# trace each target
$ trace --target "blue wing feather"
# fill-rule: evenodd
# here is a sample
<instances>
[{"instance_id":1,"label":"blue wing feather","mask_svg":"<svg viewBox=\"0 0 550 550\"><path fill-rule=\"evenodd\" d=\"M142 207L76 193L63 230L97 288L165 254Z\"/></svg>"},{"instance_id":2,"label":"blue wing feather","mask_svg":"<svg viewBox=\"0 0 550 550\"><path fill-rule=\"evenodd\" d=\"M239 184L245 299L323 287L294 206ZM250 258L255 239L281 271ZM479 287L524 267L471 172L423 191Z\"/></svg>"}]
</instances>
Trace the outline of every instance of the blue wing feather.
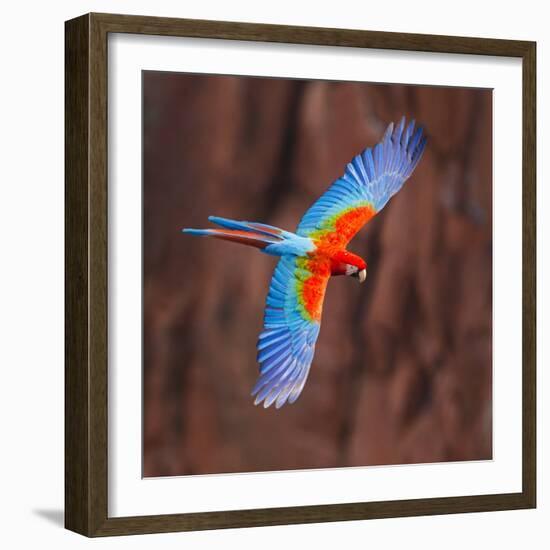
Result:
<instances>
[{"instance_id":1,"label":"blue wing feather","mask_svg":"<svg viewBox=\"0 0 550 550\"><path fill-rule=\"evenodd\" d=\"M304 279L309 272L297 264L297 258L293 256L282 256L274 272L268 294L264 320L264 328L258 339L258 360L260 364L260 375L252 391L256 404L263 402L264 407L268 407L274 403L277 409L287 402L294 402L301 393L310 368L320 327L319 322L306 319L301 312L296 288L298 282Z\"/></svg>"},{"instance_id":2,"label":"blue wing feather","mask_svg":"<svg viewBox=\"0 0 550 550\"><path fill-rule=\"evenodd\" d=\"M350 208L371 205L377 213L384 207L392 196L399 191L418 163L423 153L426 143L422 127L415 129L414 119L406 126L404 116L396 126L392 123L387 127L382 141L372 148L368 148L358 155L347 165L344 175L333 183L329 188L312 206L305 214L299 224L296 234L306 237L323 226L323 223L339 212Z\"/></svg>"}]
</instances>

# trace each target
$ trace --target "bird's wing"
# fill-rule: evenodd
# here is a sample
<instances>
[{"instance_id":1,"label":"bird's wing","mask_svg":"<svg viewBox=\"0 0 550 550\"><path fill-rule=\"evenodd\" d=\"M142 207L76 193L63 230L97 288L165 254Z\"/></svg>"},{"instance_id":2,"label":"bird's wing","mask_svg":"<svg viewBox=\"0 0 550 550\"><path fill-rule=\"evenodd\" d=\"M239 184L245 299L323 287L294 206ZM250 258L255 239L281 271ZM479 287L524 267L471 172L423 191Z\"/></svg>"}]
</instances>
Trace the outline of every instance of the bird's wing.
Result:
<instances>
[{"instance_id":1,"label":"bird's wing","mask_svg":"<svg viewBox=\"0 0 550 550\"><path fill-rule=\"evenodd\" d=\"M263 401L266 408L275 403L277 409L287 402L292 403L298 398L305 384L313 357L316 341L319 333L322 308L326 288L330 275L330 265L328 260L286 255L279 260L272 278L266 304L263 329L258 340L258 361L260 365L260 375L251 395L256 395L255 405Z\"/></svg>"},{"instance_id":2,"label":"bird's wing","mask_svg":"<svg viewBox=\"0 0 550 550\"><path fill-rule=\"evenodd\" d=\"M413 120L405 127L404 116L395 128L393 123L389 125L381 142L358 155L348 164L343 176L332 183L328 190L315 202L305 214L299 224L296 233L301 236L309 237L315 240L326 239L336 241L345 246L361 228L366 223L385 206L389 199L398 191L417 165L425 148L426 138L422 136L422 128L414 129L415 125Z\"/></svg>"}]
</instances>

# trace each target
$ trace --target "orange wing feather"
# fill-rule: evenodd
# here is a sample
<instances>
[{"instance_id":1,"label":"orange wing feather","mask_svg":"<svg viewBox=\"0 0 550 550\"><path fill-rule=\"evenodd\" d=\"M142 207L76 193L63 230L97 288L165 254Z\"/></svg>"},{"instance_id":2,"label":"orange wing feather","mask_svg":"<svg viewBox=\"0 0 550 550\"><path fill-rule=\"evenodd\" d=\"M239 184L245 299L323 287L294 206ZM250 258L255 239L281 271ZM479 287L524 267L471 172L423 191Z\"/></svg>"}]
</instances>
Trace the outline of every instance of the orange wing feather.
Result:
<instances>
[{"instance_id":1,"label":"orange wing feather","mask_svg":"<svg viewBox=\"0 0 550 550\"><path fill-rule=\"evenodd\" d=\"M320 229L311 232L310 237L317 243L318 247L328 246L345 248L350 241L357 233L376 213L374 207L369 204L365 205L346 209L340 212L324 221Z\"/></svg>"}]
</instances>

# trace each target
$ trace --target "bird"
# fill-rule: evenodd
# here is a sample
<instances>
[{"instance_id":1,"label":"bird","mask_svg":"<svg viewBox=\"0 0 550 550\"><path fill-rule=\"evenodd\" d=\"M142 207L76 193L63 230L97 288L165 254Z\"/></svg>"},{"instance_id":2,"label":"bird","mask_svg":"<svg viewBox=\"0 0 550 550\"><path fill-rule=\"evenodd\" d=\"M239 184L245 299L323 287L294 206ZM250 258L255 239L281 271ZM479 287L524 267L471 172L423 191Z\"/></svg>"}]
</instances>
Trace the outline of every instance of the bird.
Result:
<instances>
[{"instance_id":1,"label":"bird","mask_svg":"<svg viewBox=\"0 0 550 550\"><path fill-rule=\"evenodd\" d=\"M309 374L319 333L325 293L330 276L350 276L362 283L367 279L367 264L363 258L347 250L348 244L360 229L379 212L400 189L412 173L423 155L427 140L422 127L415 128L415 120L407 121L403 116L398 124L390 123L380 142L356 155L346 167L344 174L333 182L324 193L304 214L294 232L258 222L240 221L209 215L208 220L221 228L199 229L183 228L185 234L209 237L249 245L267 254L280 257L271 279L264 312L263 327L257 342L258 379L251 392L255 405L262 404L266 409L274 403L276 409L295 402L301 394Z\"/></svg>"}]
</instances>

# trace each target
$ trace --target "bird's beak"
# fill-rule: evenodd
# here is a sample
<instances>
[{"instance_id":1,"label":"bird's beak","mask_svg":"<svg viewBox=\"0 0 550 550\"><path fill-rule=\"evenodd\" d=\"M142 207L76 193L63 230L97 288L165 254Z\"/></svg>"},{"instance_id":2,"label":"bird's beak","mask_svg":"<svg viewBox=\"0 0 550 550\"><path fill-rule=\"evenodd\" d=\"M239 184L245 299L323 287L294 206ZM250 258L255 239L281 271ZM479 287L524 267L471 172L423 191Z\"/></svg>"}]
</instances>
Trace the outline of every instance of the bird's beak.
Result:
<instances>
[{"instance_id":1,"label":"bird's beak","mask_svg":"<svg viewBox=\"0 0 550 550\"><path fill-rule=\"evenodd\" d=\"M358 278L360 283L362 283L366 280L367 274L366 269L363 269L358 272Z\"/></svg>"}]
</instances>

